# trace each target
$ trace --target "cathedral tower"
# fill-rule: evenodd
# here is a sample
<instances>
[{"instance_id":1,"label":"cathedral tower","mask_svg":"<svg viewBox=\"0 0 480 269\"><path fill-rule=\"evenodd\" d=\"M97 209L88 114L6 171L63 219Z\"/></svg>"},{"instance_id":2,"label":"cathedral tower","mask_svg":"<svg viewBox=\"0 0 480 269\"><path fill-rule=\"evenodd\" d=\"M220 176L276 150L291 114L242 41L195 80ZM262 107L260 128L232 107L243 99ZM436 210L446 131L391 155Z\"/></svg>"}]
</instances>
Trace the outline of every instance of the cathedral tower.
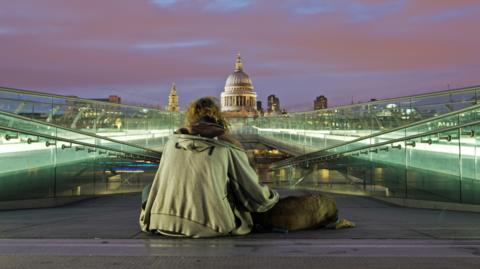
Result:
<instances>
[{"instance_id":1,"label":"cathedral tower","mask_svg":"<svg viewBox=\"0 0 480 269\"><path fill-rule=\"evenodd\" d=\"M176 87L175 83L173 83L171 89L168 99L168 104L166 108L167 111L174 112L179 112L178 98L176 90Z\"/></svg>"}]
</instances>

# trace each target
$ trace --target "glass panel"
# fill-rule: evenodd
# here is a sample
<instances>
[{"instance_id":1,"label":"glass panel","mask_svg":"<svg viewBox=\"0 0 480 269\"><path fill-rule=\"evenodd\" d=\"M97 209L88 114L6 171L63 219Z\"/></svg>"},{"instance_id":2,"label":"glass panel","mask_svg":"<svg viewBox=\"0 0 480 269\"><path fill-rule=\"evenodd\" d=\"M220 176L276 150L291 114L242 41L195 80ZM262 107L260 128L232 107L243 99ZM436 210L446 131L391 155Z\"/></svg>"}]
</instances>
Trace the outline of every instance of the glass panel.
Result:
<instances>
[{"instance_id":1,"label":"glass panel","mask_svg":"<svg viewBox=\"0 0 480 269\"><path fill-rule=\"evenodd\" d=\"M46 147L46 140L35 137L2 130L0 130L0 201L4 201L24 199L32 199L53 197L54 193L55 169L55 147ZM27 143L28 139L33 142Z\"/></svg>"},{"instance_id":2,"label":"glass panel","mask_svg":"<svg viewBox=\"0 0 480 269\"><path fill-rule=\"evenodd\" d=\"M461 179L462 187L461 191L462 195L462 203L480 204L480 161L480 125L476 125L468 128L462 128L460 137L461 175Z\"/></svg>"},{"instance_id":3,"label":"glass panel","mask_svg":"<svg viewBox=\"0 0 480 269\"><path fill-rule=\"evenodd\" d=\"M401 146L404 143L393 143L371 149L373 155L372 158L373 169L372 174L373 180L375 184L375 194L380 196L391 197L404 198L406 194L405 169L406 148Z\"/></svg>"},{"instance_id":4,"label":"glass panel","mask_svg":"<svg viewBox=\"0 0 480 269\"><path fill-rule=\"evenodd\" d=\"M56 146L56 185L55 183L57 197L66 196L94 195L94 175L95 153L88 151L88 147L59 141Z\"/></svg>"},{"instance_id":5,"label":"glass panel","mask_svg":"<svg viewBox=\"0 0 480 269\"><path fill-rule=\"evenodd\" d=\"M410 140L405 142L407 149L407 197L413 199L434 200L450 202L460 202L459 152L459 147L458 132L442 132L435 136L428 137L424 137L423 140L431 139L432 143L422 143L421 140Z\"/></svg>"}]
</instances>

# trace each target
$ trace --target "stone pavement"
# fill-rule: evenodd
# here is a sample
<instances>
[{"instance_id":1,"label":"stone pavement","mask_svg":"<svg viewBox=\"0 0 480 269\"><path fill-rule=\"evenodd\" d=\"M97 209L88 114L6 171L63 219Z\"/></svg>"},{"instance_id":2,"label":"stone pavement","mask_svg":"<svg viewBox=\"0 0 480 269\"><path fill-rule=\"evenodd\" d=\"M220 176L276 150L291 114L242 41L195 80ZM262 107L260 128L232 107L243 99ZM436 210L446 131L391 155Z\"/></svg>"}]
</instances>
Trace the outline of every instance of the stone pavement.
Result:
<instances>
[{"instance_id":1,"label":"stone pavement","mask_svg":"<svg viewBox=\"0 0 480 269\"><path fill-rule=\"evenodd\" d=\"M0 268L139 268L188 268L192 267L207 268L292 268L317 268L480 268L480 214L448 211L402 208L364 197L336 196L341 216L357 223L357 228L341 230L318 230L287 233L258 233L245 236L208 239L173 239L160 236L147 235L140 232L137 224L140 196L131 194L97 198L57 208L8 211L0 211ZM296 194L288 190L284 195Z\"/></svg>"}]
</instances>

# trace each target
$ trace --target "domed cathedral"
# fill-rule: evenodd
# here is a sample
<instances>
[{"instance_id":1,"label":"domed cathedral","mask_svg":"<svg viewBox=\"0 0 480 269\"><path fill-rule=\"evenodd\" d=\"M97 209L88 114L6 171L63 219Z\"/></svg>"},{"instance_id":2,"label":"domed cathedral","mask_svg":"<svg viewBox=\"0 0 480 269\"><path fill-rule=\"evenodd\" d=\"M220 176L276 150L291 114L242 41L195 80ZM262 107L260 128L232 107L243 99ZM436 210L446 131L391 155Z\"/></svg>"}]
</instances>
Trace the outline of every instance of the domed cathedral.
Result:
<instances>
[{"instance_id":1,"label":"domed cathedral","mask_svg":"<svg viewBox=\"0 0 480 269\"><path fill-rule=\"evenodd\" d=\"M224 90L221 94L221 111L228 117L252 117L257 115L256 102L257 94L253 90L254 88L251 80L248 75L244 73L242 60L239 53L236 59L234 72L228 76Z\"/></svg>"}]
</instances>

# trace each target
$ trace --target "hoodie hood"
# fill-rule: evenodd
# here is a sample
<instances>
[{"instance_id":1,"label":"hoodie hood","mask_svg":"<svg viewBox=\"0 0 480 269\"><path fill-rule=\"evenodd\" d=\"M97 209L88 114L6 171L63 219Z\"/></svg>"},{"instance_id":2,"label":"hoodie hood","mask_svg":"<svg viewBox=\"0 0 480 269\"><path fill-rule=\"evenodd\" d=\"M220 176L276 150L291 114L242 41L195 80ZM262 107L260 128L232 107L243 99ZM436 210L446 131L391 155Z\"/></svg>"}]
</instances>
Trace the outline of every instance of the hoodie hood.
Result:
<instances>
[{"instance_id":1,"label":"hoodie hood","mask_svg":"<svg viewBox=\"0 0 480 269\"><path fill-rule=\"evenodd\" d=\"M223 141L233 145L235 147L243 150L243 146L238 141L228 134L226 129L223 124L218 122L214 119L208 116L204 116L197 122L188 127L181 128L176 131L175 134L189 135L208 139L212 139L215 141Z\"/></svg>"},{"instance_id":2,"label":"hoodie hood","mask_svg":"<svg viewBox=\"0 0 480 269\"><path fill-rule=\"evenodd\" d=\"M224 127L217 124L211 123L199 122L191 127L191 134L194 135L199 135L203 137L212 138L224 135L225 131Z\"/></svg>"},{"instance_id":3,"label":"hoodie hood","mask_svg":"<svg viewBox=\"0 0 480 269\"><path fill-rule=\"evenodd\" d=\"M214 118L207 116L205 116L201 118L200 117L199 121L193 124L188 128L182 128L176 131L177 134L186 134L195 135L208 138L212 138L221 136L225 135L226 131L224 125L218 122Z\"/></svg>"}]
</instances>

